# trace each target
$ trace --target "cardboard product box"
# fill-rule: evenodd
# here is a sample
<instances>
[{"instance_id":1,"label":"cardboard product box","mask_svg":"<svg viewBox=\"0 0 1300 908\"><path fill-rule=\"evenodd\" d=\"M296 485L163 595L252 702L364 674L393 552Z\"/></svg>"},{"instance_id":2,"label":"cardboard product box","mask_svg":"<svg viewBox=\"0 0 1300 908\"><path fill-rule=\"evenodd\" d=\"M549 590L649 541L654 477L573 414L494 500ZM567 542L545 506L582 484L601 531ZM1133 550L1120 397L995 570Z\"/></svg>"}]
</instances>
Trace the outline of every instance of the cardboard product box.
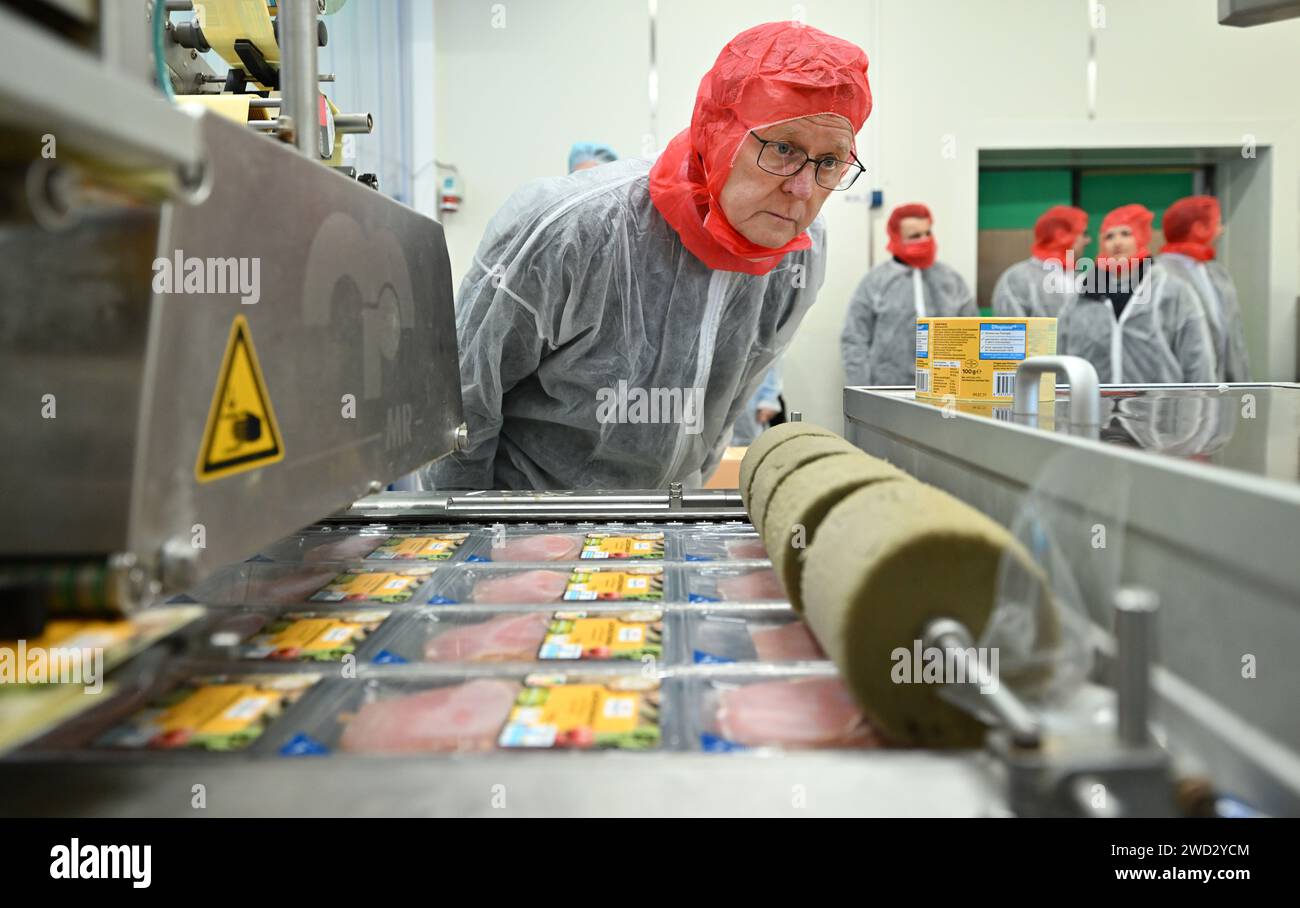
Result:
<instances>
[{"instance_id":1,"label":"cardboard product box","mask_svg":"<svg viewBox=\"0 0 1300 908\"><path fill-rule=\"evenodd\" d=\"M918 397L941 399L951 396L960 401L1011 401L1014 395L1015 371L1020 362L1029 357L1056 354L1056 318L955 317L951 318L919 318L916 329L916 393ZM1047 374L1040 379L1040 401L1055 400L1055 375Z\"/></svg>"}]
</instances>

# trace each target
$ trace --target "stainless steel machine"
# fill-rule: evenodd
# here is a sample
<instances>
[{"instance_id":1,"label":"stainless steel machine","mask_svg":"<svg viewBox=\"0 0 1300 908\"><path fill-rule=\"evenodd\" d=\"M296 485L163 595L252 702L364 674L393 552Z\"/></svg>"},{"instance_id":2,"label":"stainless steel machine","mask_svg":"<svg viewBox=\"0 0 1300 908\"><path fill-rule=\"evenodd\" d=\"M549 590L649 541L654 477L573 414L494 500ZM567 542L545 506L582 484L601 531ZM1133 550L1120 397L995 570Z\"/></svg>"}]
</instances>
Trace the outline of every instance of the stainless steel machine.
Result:
<instances>
[{"instance_id":1,"label":"stainless steel machine","mask_svg":"<svg viewBox=\"0 0 1300 908\"><path fill-rule=\"evenodd\" d=\"M454 449L461 417L449 267L441 226L331 166L317 149L316 115L325 98L316 89L316 3L283 3L276 21L285 60L270 76L278 95L234 75L220 80L162 24L169 3L109 3L99 19L51 8L43 21L0 9L0 126L4 131L3 191L10 204L0 235L0 375L7 401L0 424L6 438L5 528L0 533L8 589L42 586L50 608L125 613L159 593L179 591L212 570ZM285 105L277 119L233 122L196 102L213 99ZM154 85L147 44L151 21L168 42L166 86L192 90L169 103ZM210 17L244 11L248 4L201 3Z\"/></svg>"},{"instance_id":2,"label":"stainless steel machine","mask_svg":"<svg viewBox=\"0 0 1300 908\"><path fill-rule=\"evenodd\" d=\"M1297 386L1062 389L1060 400L962 412L897 389L845 389L845 435L855 444L1016 528L1084 615L1095 669L1066 704L1025 717L1008 705L983 749L945 752L878 747L778 587L737 492L688 490L428 493L383 492L386 483L455 449L463 431L447 252L439 225L378 193L327 155L340 123L316 92L317 3L281 0L275 23L256 18L242 44L210 19L182 28L158 20L170 4L52 5L41 18L0 10L0 128L5 138L0 256L0 386L6 387L1 615L49 675L58 649L103 655L102 669L74 684L10 683L18 642L0 656L0 813L7 815L1122 815L1300 811L1300 728L1288 711L1300 578L1294 553L1300 522ZM163 61L172 93L234 95L243 122L163 98L143 60ZM208 73L195 52L224 41L246 69L232 80ZM454 713L455 734L422 732L411 705Z\"/></svg>"}]
</instances>

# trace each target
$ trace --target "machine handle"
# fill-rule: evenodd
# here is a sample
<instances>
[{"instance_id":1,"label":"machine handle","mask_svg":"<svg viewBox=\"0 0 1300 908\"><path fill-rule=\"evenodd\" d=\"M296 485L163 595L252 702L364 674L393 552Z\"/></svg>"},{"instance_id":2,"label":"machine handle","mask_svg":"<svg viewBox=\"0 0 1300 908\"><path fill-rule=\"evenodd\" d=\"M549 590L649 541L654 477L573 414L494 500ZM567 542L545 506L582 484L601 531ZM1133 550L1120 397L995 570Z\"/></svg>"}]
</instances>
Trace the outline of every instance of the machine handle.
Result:
<instances>
[{"instance_id":1,"label":"machine handle","mask_svg":"<svg viewBox=\"0 0 1300 908\"><path fill-rule=\"evenodd\" d=\"M1059 379L1063 374L1070 391L1069 425L1083 429L1094 438L1098 433L1100 422L1100 392L1098 375L1091 363L1080 357L1063 355L1029 357L1017 366L1013 406L1013 415L1031 417L1035 422L1039 412L1039 379L1046 373L1056 373Z\"/></svg>"}]
</instances>

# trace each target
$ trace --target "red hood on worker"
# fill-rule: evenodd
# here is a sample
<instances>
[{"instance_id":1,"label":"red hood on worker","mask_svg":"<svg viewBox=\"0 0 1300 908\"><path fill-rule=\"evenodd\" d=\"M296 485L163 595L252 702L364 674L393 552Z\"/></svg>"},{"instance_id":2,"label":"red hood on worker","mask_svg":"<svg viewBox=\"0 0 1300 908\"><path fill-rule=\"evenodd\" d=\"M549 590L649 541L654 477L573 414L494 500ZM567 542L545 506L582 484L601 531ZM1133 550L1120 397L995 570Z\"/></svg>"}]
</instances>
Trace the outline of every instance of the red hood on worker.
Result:
<instances>
[{"instance_id":1,"label":"red hood on worker","mask_svg":"<svg viewBox=\"0 0 1300 908\"><path fill-rule=\"evenodd\" d=\"M812 243L806 231L778 249L759 245L743 237L726 218L719 200L742 142L751 130L807 116L833 114L847 118L855 134L861 129L872 107L866 54L856 45L793 21L764 24L742 32L726 45L700 85L690 127L673 138L651 169L649 186L653 203L693 254L711 268L753 274L768 274L787 253L808 248Z\"/></svg>"},{"instance_id":2,"label":"red hood on worker","mask_svg":"<svg viewBox=\"0 0 1300 908\"><path fill-rule=\"evenodd\" d=\"M1113 258L1099 253L1097 260L1098 267L1112 273L1126 270L1134 274L1140 262L1151 255L1149 247L1152 236L1152 224L1155 216L1149 209L1139 204L1130 204L1114 209L1105 216L1100 229L1103 244L1106 232L1115 226L1129 226L1137 245L1136 254L1130 258Z\"/></svg>"},{"instance_id":3,"label":"red hood on worker","mask_svg":"<svg viewBox=\"0 0 1300 908\"><path fill-rule=\"evenodd\" d=\"M1217 230L1221 222L1221 209L1218 200L1211 196L1190 196L1178 200L1168 207L1164 215L1162 225L1166 242L1160 253L1177 253L1187 255L1203 263L1214 259L1216 253L1213 244Z\"/></svg>"},{"instance_id":4,"label":"red hood on worker","mask_svg":"<svg viewBox=\"0 0 1300 908\"><path fill-rule=\"evenodd\" d=\"M933 227L932 214L926 205L918 203L911 203L895 207L886 224L889 240L886 247L891 253L910 267L921 269L929 268L935 261L937 254L937 243L933 236L905 243L901 234L901 221L905 218L923 218L930 221Z\"/></svg>"},{"instance_id":5,"label":"red hood on worker","mask_svg":"<svg viewBox=\"0 0 1300 908\"><path fill-rule=\"evenodd\" d=\"M1031 248L1031 255L1043 261L1056 261L1064 266L1068 265L1067 256L1077 240L1087 229L1088 213L1077 207L1058 205L1050 208L1037 220L1034 230L1034 242Z\"/></svg>"}]
</instances>

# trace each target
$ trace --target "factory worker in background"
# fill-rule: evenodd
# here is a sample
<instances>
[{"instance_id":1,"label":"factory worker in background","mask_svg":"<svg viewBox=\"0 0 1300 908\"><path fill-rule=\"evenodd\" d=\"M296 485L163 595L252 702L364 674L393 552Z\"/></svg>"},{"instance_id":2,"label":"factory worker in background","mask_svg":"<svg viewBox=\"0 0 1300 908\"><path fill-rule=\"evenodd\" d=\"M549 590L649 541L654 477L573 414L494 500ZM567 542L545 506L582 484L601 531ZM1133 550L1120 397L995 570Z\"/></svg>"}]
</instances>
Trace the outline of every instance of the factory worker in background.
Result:
<instances>
[{"instance_id":1,"label":"factory worker in background","mask_svg":"<svg viewBox=\"0 0 1300 908\"><path fill-rule=\"evenodd\" d=\"M894 257L869 271L851 297L841 338L841 352L848 385L913 385L915 381L915 354L916 318L979 315L972 290L955 270L935 260L937 247L932 230L933 220L929 209L923 204L907 204L895 208L888 219L889 250Z\"/></svg>"},{"instance_id":2,"label":"factory worker in background","mask_svg":"<svg viewBox=\"0 0 1300 908\"><path fill-rule=\"evenodd\" d=\"M781 397L783 386L779 365L774 365L765 375L761 384L749 404L741 413L735 422L731 444L735 446L746 446L752 443L762 431L774 424L774 420L779 419L784 409Z\"/></svg>"},{"instance_id":3,"label":"factory worker in background","mask_svg":"<svg viewBox=\"0 0 1300 908\"><path fill-rule=\"evenodd\" d=\"M1091 239L1087 234L1088 214L1081 209L1070 206L1053 206L1040 216L1035 225L1030 257L1009 267L998 279L992 295L992 313L999 317L1055 317L1076 292L1075 266Z\"/></svg>"},{"instance_id":4,"label":"factory worker in background","mask_svg":"<svg viewBox=\"0 0 1300 908\"><path fill-rule=\"evenodd\" d=\"M568 161L568 173L572 174L577 171L593 168L606 163L611 163L618 160L618 156L611 147L603 144L584 142L578 142L573 145L570 151Z\"/></svg>"},{"instance_id":5,"label":"factory worker in background","mask_svg":"<svg viewBox=\"0 0 1300 908\"><path fill-rule=\"evenodd\" d=\"M1208 323L1214 346L1217 368L1216 377L1219 381L1244 382L1249 380L1249 364L1236 288L1228 272L1215 258L1214 243L1223 232L1219 201L1212 196L1192 196L1177 200L1165 212L1162 225L1166 242L1157 257L1157 261L1190 286L1200 302Z\"/></svg>"},{"instance_id":6,"label":"factory worker in background","mask_svg":"<svg viewBox=\"0 0 1300 908\"><path fill-rule=\"evenodd\" d=\"M830 192L848 188L862 171L853 144L871 109L866 54L855 45L799 23L779 22L748 29L727 44L700 85L689 128L676 135L654 163L630 159L524 185L492 219L458 294L456 311L468 448L433 465L429 481L438 489L662 488L675 481L698 487L717 465L738 417L812 305L825 276L826 238L818 213Z\"/></svg>"},{"instance_id":7,"label":"factory worker in background","mask_svg":"<svg viewBox=\"0 0 1300 908\"><path fill-rule=\"evenodd\" d=\"M1120 384L1207 382L1215 380L1215 359L1207 322L1198 300L1188 285L1151 258L1149 246L1153 213L1141 205L1126 205L1109 212L1103 221L1097 267L1080 277L1080 292L1058 315L1057 353L1080 356L1092 362L1102 382Z\"/></svg>"}]
</instances>

